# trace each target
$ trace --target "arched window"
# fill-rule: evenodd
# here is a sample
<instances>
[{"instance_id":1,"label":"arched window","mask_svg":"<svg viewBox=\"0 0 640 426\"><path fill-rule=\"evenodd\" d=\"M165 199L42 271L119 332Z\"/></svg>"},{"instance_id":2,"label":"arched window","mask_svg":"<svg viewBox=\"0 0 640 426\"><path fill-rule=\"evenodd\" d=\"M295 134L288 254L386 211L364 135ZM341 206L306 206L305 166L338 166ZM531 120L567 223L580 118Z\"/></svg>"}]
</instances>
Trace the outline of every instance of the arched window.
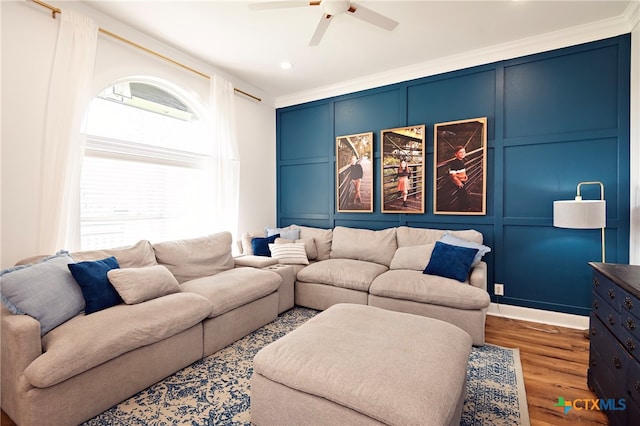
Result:
<instances>
[{"instance_id":1,"label":"arched window","mask_svg":"<svg viewBox=\"0 0 640 426\"><path fill-rule=\"evenodd\" d=\"M148 79L133 79L118 82L108 87L92 100L87 119L87 145L83 161L81 181L81 250L128 245L142 239L158 241L202 235L212 230L206 219L210 217L212 193L210 169L211 161L210 139L207 135L207 126L196 102L189 101L187 96L167 83Z\"/></svg>"}]
</instances>

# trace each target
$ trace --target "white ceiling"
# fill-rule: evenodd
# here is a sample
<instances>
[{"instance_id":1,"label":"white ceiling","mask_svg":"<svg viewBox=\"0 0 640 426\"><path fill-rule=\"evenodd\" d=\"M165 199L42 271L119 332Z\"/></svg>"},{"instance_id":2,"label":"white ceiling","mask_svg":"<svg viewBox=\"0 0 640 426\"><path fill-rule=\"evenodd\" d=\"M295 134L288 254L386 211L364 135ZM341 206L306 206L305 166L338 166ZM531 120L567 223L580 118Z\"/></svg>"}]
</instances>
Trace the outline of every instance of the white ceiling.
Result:
<instances>
[{"instance_id":1,"label":"white ceiling","mask_svg":"<svg viewBox=\"0 0 640 426\"><path fill-rule=\"evenodd\" d=\"M308 6L257 11L249 9L249 1L236 0L218 1L110 1L86 0L91 7L245 81L275 100L359 80L375 75L488 48L544 35L548 38L570 29L623 23L629 21L630 9L637 13L636 0L562 1L521 0L479 1L377 1L358 0L354 2L398 21L399 25L390 33L347 14L334 16L324 37L318 46L309 48L308 43L322 14L321 7ZM281 61L291 61L293 69L285 71L280 68Z\"/></svg>"}]
</instances>

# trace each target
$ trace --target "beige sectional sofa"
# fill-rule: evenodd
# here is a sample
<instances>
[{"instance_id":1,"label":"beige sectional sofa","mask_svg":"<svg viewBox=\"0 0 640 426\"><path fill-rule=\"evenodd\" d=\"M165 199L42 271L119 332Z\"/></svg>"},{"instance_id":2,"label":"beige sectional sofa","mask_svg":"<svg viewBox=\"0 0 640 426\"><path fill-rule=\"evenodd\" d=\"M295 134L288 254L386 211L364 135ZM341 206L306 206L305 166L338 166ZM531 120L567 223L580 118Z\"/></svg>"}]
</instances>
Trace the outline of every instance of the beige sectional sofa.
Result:
<instances>
[{"instance_id":1,"label":"beige sectional sofa","mask_svg":"<svg viewBox=\"0 0 640 426\"><path fill-rule=\"evenodd\" d=\"M297 241L307 243L312 240L315 244L308 265L298 263L293 265L296 271L295 294L295 304L323 311L336 303L357 303L439 319L458 326L471 335L474 345L483 345L486 313L490 303L490 297L487 291L487 264L479 259L490 249L482 245L483 237L480 232L473 230L451 231L416 228L403 226L377 231L336 226L333 230L294 225L280 231L297 230ZM432 256L437 242L452 241L467 243L469 247L480 247L479 253L468 273L460 280L433 274L423 273ZM446 269L455 266L449 258L445 258L442 266ZM251 264L250 258L256 263L255 256L246 256L242 263ZM255 234L245 235L244 252L248 247L246 241ZM291 242L275 239L274 244Z\"/></svg>"},{"instance_id":2,"label":"beige sectional sofa","mask_svg":"<svg viewBox=\"0 0 640 426\"><path fill-rule=\"evenodd\" d=\"M1 408L19 425L74 425L95 416L165 377L222 348L275 319L279 313L293 306L293 281L287 290L280 273L267 269L236 267L231 252L232 235L227 232L201 238L151 244L146 240L127 248L67 254L63 253L3 272L2 279L3 302L11 302L6 295L36 311L19 316L2 304L1 379ZM51 328L47 306L52 310L57 306L56 300L47 299L42 310L21 299L25 285L32 294L40 291L30 278L37 277L45 284L56 281L56 275L63 276L69 262L93 261L111 256L117 259L120 268L109 276L124 302L89 314L81 312L44 333L42 327ZM53 288L51 295L61 291Z\"/></svg>"},{"instance_id":3,"label":"beige sectional sofa","mask_svg":"<svg viewBox=\"0 0 640 426\"><path fill-rule=\"evenodd\" d=\"M231 252L231 234L221 233L201 238L152 244L145 240L126 248L74 253L62 252L47 258L30 259L13 269L2 272L1 406L18 425L72 425L87 420L193 362L213 353L275 319L278 315L296 304L320 310L341 302L350 302L437 318L458 326L471 336L475 345L484 344L484 324L489 298L486 288L486 264L478 260L460 281L423 272L426 263L433 259L439 242L449 235L481 245L483 236L475 231L447 231L400 227L377 231L339 227L330 230L292 225L297 241L277 239L273 243L295 243L291 246L302 250L302 256L277 257L281 250L274 250L274 257L246 255L234 258ZM94 265L113 256L120 268L107 271L107 278L117 292L118 302L87 314L89 303L84 306L86 283L81 284L82 294L67 269L76 270L77 265Z\"/></svg>"}]
</instances>

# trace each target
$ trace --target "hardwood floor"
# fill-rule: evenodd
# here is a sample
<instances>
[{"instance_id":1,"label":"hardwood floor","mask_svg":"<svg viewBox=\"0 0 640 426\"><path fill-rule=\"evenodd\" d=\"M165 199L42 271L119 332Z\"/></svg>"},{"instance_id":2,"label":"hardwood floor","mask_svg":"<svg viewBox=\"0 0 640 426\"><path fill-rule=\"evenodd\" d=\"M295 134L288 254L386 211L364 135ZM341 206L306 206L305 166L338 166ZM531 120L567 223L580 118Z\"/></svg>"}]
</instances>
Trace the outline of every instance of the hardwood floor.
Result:
<instances>
[{"instance_id":1,"label":"hardwood floor","mask_svg":"<svg viewBox=\"0 0 640 426\"><path fill-rule=\"evenodd\" d=\"M570 409L566 416L559 407L554 407L560 396L569 401L580 399L596 399L595 394L587 387L587 373L589 353L589 340L585 339L583 330L578 330L492 316L487 316L486 341L492 344L513 348L519 348L522 365L531 425L573 425L577 424L594 425L608 425L606 415L600 411Z\"/></svg>"},{"instance_id":2,"label":"hardwood floor","mask_svg":"<svg viewBox=\"0 0 640 426\"><path fill-rule=\"evenodd\" d=\"M588 389L587 377L589 342L583 335L583 331L492 316L487 316L486 337L487 343L513 348L519 348L522 363L529 413L532 426L554 425L608 425L605 415L601 411L580 410L572 409L565 416L559 407L554 407L560 396L569 401L580 399L596 399L595 394ZM0 423L3 426L16 426L3 411Z\"/></svg>"}]
</instances>

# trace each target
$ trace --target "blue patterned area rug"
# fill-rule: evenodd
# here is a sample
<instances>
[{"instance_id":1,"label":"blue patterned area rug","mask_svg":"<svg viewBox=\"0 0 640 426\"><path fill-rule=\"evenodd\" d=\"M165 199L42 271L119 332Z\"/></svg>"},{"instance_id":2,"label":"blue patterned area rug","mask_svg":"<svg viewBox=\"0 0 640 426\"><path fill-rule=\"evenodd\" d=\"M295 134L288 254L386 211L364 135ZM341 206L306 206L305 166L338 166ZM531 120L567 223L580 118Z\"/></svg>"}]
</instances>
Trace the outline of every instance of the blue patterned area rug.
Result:
<instances>
[{"instance_id":1,"label":"blue patterned area rug","mask_svg":"<svg viewBox=\"0 0 640 426\"><path fill-rule=\"evenodd\" d=\"M250 425L250 393L249 384L252 373L252 359L261 348L283 336L317 314L317 311L303 308L295 308L286 312L275 321L259 329L215 354L192 364L85 423L86 426L177 425ZM518 350L489 345L479 348L474 347L470 355L467 378L467 393L462 418L461 425L529 425L529 419L521 364Z\"/></svg>"}]
</instances>

